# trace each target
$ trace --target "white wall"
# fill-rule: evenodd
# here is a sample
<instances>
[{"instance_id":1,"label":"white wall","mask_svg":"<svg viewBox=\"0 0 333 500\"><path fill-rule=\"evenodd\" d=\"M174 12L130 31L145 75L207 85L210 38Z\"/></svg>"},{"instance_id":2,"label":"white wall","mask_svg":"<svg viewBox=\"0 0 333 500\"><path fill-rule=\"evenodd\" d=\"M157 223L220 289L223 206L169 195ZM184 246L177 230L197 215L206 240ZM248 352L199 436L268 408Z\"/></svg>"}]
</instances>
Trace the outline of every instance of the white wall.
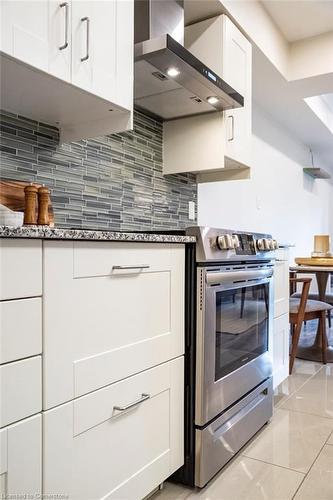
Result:
<instances>
[{"instance_id":1,"label":"white wall","mask_svg":"<svg viewBox=\"0 0 333 500\"><path fill-rule=\"evenodd\" d=\"M333 233L333 185L325 180L314 180L303 173L303 166L309 166L310 160L308 148L293 138L289 132L278 125L254 103L253 112L253 165L251 179L240 181L228 181L200 184L198 188L198 221L199 225L272 233L281 243L291 243L296 245L296 249L291 249L291 257L309 255L313 249L313 234Z\"/></svg>"}]
</instances>

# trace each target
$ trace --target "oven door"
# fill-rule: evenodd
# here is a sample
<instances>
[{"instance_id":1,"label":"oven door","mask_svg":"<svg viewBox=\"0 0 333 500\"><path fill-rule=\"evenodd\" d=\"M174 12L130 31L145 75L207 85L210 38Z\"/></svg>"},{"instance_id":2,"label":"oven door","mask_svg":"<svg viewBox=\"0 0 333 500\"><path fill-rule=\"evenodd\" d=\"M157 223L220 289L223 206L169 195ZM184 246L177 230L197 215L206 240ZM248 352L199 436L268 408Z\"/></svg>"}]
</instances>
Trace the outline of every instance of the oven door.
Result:
<instances>
[{"instance_id":1,"label":"oven door","mask_svg":"<svg viewBox=\"0 0 333 500\"><path fill-rule=\"evenodd\" d=\"M273 269L271 265L251 265L235 268L202 268L198 270L200 291L198 295L197 336L196 403L196 425L203 426L272 375L272 369L270 351L272 321L273 291L272 283Z\"/></svg>"}]
</instances>

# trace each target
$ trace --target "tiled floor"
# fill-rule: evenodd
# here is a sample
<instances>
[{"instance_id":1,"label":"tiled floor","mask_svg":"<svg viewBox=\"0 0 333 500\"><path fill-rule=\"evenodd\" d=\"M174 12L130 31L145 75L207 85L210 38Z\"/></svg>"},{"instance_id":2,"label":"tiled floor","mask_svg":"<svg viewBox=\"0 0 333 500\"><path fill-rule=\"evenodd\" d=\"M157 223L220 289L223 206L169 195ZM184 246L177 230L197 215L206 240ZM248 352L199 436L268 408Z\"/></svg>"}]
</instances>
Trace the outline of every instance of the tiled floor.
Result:
<instances>
[{"instance_id":1,"label":"tiled floor","mask_svg":"<svg viewBox=\"0 0 333 500\"><path fill-rule=\"evenodd\" d=\"M333 500L333 363L325 366L311 362L296 360L294 374L281 384L276 392L274 417L268 426L264 427L233 461L202 490L191 489L166 482L164 489L153 497L153 500L271 500Z\"/></svg>"}]
</instances>

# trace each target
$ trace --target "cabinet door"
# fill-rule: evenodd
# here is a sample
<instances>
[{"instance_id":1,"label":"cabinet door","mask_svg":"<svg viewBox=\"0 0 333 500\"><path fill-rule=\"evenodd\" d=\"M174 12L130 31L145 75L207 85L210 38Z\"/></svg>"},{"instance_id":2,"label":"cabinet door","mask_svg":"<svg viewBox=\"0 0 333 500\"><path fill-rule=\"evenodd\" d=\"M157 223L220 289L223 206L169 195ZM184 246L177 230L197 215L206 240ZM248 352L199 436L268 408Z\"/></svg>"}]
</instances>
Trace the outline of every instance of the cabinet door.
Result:
<instances>
[{"instance_id":1,"label":"cabinet door","mask_svg":"<svg viewBox=\"0 0 333 500\"><path fill-rule=\"evenodd\" d=\"M116 102L115 96L116 90L116 18L117 0L107 0L85 1L77 0L72 3L72 83L87 91L111 101Z\"/></svg>"},{"instance_id":2,"label":"cabinet door","mask_svg":"<svg viewBox=\"0 0 333 500\"><path fill-rule=\"evenodd\" d=\"M1 278L0 295L0 300L6 300L37 296L42 294L42 246L41 241L37 240L17 239L4 239L0 239L0 274Z\"/></svg>"},{"instance_id":3,"label":"cabinet door","mask_svg":"<svg viewBox=\"0 0 333 500\"><path fill-rule=\"evenodd\" d=\"M44 242L44 332L43 358L45 409L65 402L183 354L184 350L184 245L162 244L90 242L50 242Z\"/></svg>"},{"instance_id":4,"label":"cabinet door","mask_svg":"<svg viewBox=\"0 0 333 500\"><path fill-rule=\"evenodd\" d=\"M94 392L88 395L44 413L44 494L48 496L66 493L70 500L113 499L137 500L143 498L181 466L184 462L183 447L183 404L184 396L183 373L183 356L169 362Z\"/></svg>"},{"instance_id":5,"label":"cabinet door","mask_svg":"<svg viewBox=\"0 0 333 500\"><path fill-rule=\"evenodd\" d=\"M42 70L48 71L48 1L32 0L12 1L14 0L1 0L1 50L5 53L15 57L22 61Z\"/></svg>"},{"instance_id":6,"label":"cabinet door","mask_svg":"<svg viewBox=\"0 0 333 500\"><path fill-rule=\"evenodd\" d=\"M226 110L225 115L226 147L225 155L230 160L230 167L235 162L247 165L251 165L251 143L252 125L251 121L252 109L252 48L250 43L226 15L222 15L223 19L222 68L222 76L226 81L230 85L244 97L244 107L233 110Z\"/></svg>"},{"instance_id":7,"label":"cabinet door","mask_svg":"<svg viewBox=\"0 0 333 500\"><path fill-rule=\"evenodd\" d=\"M71 53L72 47L71 24L71 0L64 1L60 0L49 0L49 72L55 76L69 82L71 81Z\"/></svg>"},{"instance_id":8,"label":"cabinet door","mask_svg":"<svg viewBox=\"0 0 333 500\"><path fill-rule=\"evenodd\" d=\"M288 250L281 249L276 252L276 259L274 271L274 317L278 317L284 314L289 313L289 265Z\"/></svg>"},{"instance_id":9,"label":"cabinet door","mask_svg":"<svg viewBox=\"0 0 333 500\"><path fill-rule=\"evenodd\" d=\"M274 319L273 328L273 387L274 389L284 380L288 377L289 373L289 317L288 313Z\"/></svg>"},{"instance_id":10,"label":"cabinet door","mask_svg":"<svg viewBox=\"0 0 333 500\"><path fill-rule=\"evenodd\" d=\"M42 466L42 439L41 416L37 415L13 425L6 427L0 431L0 498L41 498Z\"/></svg>"}]
</instances>

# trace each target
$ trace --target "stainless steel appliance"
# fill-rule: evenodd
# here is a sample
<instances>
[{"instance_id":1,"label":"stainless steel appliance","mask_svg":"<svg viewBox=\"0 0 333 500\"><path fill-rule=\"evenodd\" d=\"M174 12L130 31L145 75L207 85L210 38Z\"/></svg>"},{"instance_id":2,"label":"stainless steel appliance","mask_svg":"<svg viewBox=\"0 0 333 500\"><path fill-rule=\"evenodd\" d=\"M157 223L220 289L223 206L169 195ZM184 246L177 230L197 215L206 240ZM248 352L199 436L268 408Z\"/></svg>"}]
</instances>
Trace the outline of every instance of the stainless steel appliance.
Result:
<instances>
[{"instance_id":1,"label":"stainless steel appliance","mask_svg":"<svg viewBox=\"0 0 333 500\"><path fill-rule=\"evenodd\" d=\"M272 370L271 361L273 284L273 260L277 242L269 235L199 227L187 229L187 233L197 237L195 264L192 271L193 284L188 283L188 292L195 282L196 304L191 314L194 318L192 341L188 338L186 386L186 423L187 433L185 445L186 453L185 465L178 475L178 480L193 485L203 487L272 416ZM187 329L192 328L188 319Z\"/></svg>"},{"instance_id":2,"label":"stainless steel appliance","mask_svg":"<svg viewBox=\"0 0 333 500\"><path fill-rule=\"evenodd\" d=\"M244 106L244 98L218 75L199 60L183 46L184 42L184 0L134 0L135 38L134 97L136 107L146 112L166 120L208 112L240 107Z\"/></svg>"}]
</instances>

